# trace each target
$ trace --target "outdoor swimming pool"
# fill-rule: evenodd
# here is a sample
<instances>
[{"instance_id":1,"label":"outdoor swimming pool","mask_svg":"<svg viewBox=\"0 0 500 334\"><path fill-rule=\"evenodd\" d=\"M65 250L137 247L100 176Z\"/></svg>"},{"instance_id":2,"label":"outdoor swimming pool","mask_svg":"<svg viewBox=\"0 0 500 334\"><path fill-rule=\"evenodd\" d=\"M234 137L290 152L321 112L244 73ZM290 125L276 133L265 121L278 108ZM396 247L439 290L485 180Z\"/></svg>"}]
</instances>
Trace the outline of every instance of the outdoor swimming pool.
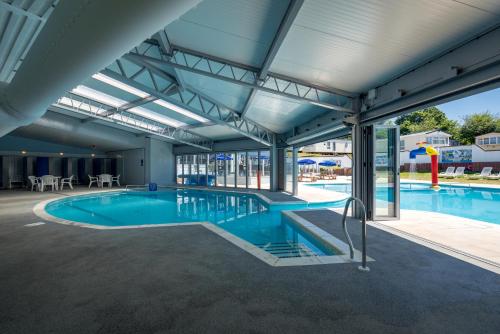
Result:
<instances>
[{"instance_id":1,"label":"outdoor swimming pool","mask_svg":"<svg viewBox=\"0 0 500 334\"><path fill-rule=\"evenodd\" d=\"M441 189L438 191L431 190L428 184L420 183L401 183L400 200L401 209L428 211L443 213L487 222L496 224L500 224L500 189L490 188L469 187L450 185L441 185ZM308 184L308 186L317 187L338 192L351 193L351 184ZM387 187L382 187L377 189L376 195L378 200L387 199Z\"/></svg>"},{"instance_id":2,"label":"outdoor swimming pool","mask_svg":"<svg viewBox=\"0 0 500 334\"><path fill-rule=\"evenodd\" d=\"M46 213L59 218L76 222L111 227L136 225L163 224L177 224L197 222L208 222L254 245L279 258L301 257L331 255L336 255L337 250L318 240L298 226L282 217L281 212L285 207L281 205L275 207L267 205L255 195L229 192L179 189L171 189L156 192L130 191L111 192L69 197L51 202L45 206ZM289 208L304 208L304 205L289 205Z\"/></svg>"}]
</instances>

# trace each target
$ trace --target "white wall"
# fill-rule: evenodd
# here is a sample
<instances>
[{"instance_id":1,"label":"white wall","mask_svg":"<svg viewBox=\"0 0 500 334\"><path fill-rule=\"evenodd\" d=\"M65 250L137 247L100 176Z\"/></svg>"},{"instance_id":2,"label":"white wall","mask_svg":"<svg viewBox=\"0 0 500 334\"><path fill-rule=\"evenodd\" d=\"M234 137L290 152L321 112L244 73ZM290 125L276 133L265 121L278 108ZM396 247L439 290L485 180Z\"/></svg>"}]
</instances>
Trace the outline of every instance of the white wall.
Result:
<instances>
[{"instance_id":1,"label":"white wall","mask_svg":"<svg viewBox=\"0 0 500 334\"><path fill-rule=\"evenodd\" d=\"M482 149L476 145L461 145L463 146L443 147L437 149L440 153L439 160L440 164L442 162L441 151L468 149L472 149L472 162L500 162L500 151L486 151ZM409 152L400 152L400 162L402 166L405 163L410 163ZM430 158L426 155L418 155L416 159L416 163L430 163Z\"/></svg>"},{"instance_id":2,"label":"white wall","mask_svg":"<svg viewBox=\"0 0 500 334\"><path fill-rule=\"evenodd\" d=\"M123 185L131 184L129 185L143 185L146 183L145 174L145 151L143 148L134 149L121 151L112 152L112 156L117 158L117 172L120 176L120 183Z\"/></svg>"},{"instance_id":3,"label":"white wall","mask_svg":"<svg viewBox=\"0 0 500 334\"><path fill-rule=\"evenodd\" d=\"M166 142L154 139L149 139L146 145L146 159L147 163L146 174L146 180L161 185L170 185L175 184L175 157L173 153L173 145Z\"/></svg>"}]
</instances>

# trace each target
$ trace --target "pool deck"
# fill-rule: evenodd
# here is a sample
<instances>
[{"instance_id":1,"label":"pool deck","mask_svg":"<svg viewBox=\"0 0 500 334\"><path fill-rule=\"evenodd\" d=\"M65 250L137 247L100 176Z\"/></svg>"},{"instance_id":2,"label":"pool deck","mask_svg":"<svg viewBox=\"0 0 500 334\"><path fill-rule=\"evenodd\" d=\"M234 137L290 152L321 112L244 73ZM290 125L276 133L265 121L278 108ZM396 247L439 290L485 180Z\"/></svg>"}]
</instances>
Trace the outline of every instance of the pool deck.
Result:
<instances>
[{"instance_id":1,"label":"pool deck","mask_svg":"<svg viewBox=\"0 0 500 334\"><path fill-rule=\"evenodd\" d=\"M24 191L0 191L0 330L2 334L21 333L325 333L497 333L500 326L500 276L484 269L372 226L368 227L368 255L374 258L369 273L359 272L355 263L312 266L272 267L200 226L118 230L95 230L41 221L31 210L40 201L62 195L51 193L32 193ZM333 235L342 238L341 225L331 221L330 210L309 210L298 213ZM360 244L359 222L350 221L351 236L355 246ZM71 193L86 193L83 189Z\"/></svg>"},{"instance_id":2,"label":"pool deck","mask_svg":"<svg viewBox=\"0 0 500 334\"><path fill-rule=\"evenodd\" d=\"M401 209L401 220L377 221L372 225L413 241L418 242L450 255L500 274L500 224L494 224L466 218L434 212L407 210ZM470 183L470 184L447 182L440 182L444 185L465 186L499 189L500 186ZM346 182L345 178L326 182L315 182L333 184ZM407 182L428 184L430 182L415 180L402 180ZM303 185L298 189L308 188L319 189ZM332 211L340 212L339 208Z\"/></svg>"}]
</instances>

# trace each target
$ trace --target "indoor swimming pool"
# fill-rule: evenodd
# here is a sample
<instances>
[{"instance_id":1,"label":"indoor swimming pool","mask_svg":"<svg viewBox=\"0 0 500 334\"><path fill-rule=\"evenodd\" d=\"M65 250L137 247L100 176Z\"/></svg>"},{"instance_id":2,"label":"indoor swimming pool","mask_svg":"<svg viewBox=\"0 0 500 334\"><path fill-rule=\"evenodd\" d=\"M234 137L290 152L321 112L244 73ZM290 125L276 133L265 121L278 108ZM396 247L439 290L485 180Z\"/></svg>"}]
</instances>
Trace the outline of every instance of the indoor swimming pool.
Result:
<instances>
[{"instance_id":1,"label":"indoor swimming pool","mask_svg":"<svg viewBox=\"0 0 500 334\"><path fill-rule=\"evenodd\" d=\"M80 223L111 227L165 224L181 224L201 222L208 222L250 243L279 258L337 255L338 251L329 245L314 237L301 227L282 216L281 209L304 209L306 204L269 205L253 194L230 192L182 189L168 189L156 192L136 191L123 191L74 196L50 202L44 207L47 213L58 218Z\"/></svg>"}]
</instances>

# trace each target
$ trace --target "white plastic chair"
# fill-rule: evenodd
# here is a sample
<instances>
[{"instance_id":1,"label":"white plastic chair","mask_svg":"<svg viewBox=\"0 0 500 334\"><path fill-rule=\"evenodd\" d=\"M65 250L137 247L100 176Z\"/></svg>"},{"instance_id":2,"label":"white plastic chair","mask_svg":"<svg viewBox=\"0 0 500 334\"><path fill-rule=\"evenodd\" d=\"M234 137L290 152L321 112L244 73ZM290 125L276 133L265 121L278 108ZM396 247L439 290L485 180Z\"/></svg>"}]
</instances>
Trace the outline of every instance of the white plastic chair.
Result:
<instances>
[{"instance_id":1,"label":"white plastic chair","mask_svg":"<svg viewBox=\"0 0 500 334\"><path fill-rule=\"evenodd\" d=\"M72 180L73 182L74 175L72 175L68 178L65 178L61 179L61 189L62 191L65 184L69 186L71 190L72 188L73 190L72 184Z\"/></svg>"},{"instance_id":2,"label":"white plastic chair","mask_svg":"<svg viewBox=\"0 0 500 334\"><path fill-rule=\"evenodd\" d=\"M466 167L457 167L455 171L452 175L444 176L447 178L453 179L455 178L462 177L464 176L465 168Z\"/></svg>"},{"instance_id":3,"label":"white plastic chair","mask_svg":"<svg viewBox=\"0 0 500 334\"><path fill-rule=\"evenodd\" d=\"M99 188L99 179L98 177L94 177L90 175L88 175L89 179L89 189L90 189L92 184L95 183L96 183Z\"/></svg>"},{"instance_id":4,"label":"white plastic chair","mask_svg":"<svg viewBox=\"0 0 500 334\"><path fill-rule=\"evenodd\" d=\"M493 169L492 167L484 167L481 172L480 174L471 175L467 178L472 179L479 179L486 178L491 175L491 173Z\"/></svg>"},{"instance_id":5,"label":"white plastic chair","mask_svg":"<svg viewBox=\"0 0 500 334\"><path fill-rule=\"evenodd\" d=\"M438 176L440 177L444 177L453 175L454 171L455 171L455 167L451 166L453 167L448 167L444 173L439 173Z\"/></svg>"},{"instance_id":6,"label":"white plastic chair","mask_svg":"<svg viewBox=\"0 0 500 334\"><path fill-rule=\"evenodd\" d=\"M35 192L36 191L38 191L40 187L40 183L38 178L34 176L28 176L28 180L30 181L31 187L31 191L33 191L35 187Z\"/></svg>"},{"instance_id":7,"label":"white plastic chair","mask_svg":"<svg viewBox=\"0 0 500 334\"><path fill-rule=\"evenodd\" d=\"M120 184L119 178L120 180L120 174L115 177L112 177L111 179L111 183L115 182L118 186L122 186Z\"/></svg>"},{"instance_id":8,"label":"white plastic chair","mask_svg":"<svg viewBox=\"0 0 500 334\"><path fill-rule=\"evenodd\" d=\"M109 174L101 174L99 178L99 181L100 187L103 187L105 182L106 183L108 184L108 187L112 187L112 176Z\"/></svg>"},{"instance_id":9,"label":"white plastic chair","mask_svg":"<svg viewBox=\"0 0 500 334\"><path fill-rule=\"evenodd\" d=\"M57 183L56 185L57 180L51 175L43 175L41 178L41 183L40 188L42 192L44 191L46 186L50 186L51 187L51 191L54 191L54 189L57 189Z\"/></svg>"}]
</instances>

